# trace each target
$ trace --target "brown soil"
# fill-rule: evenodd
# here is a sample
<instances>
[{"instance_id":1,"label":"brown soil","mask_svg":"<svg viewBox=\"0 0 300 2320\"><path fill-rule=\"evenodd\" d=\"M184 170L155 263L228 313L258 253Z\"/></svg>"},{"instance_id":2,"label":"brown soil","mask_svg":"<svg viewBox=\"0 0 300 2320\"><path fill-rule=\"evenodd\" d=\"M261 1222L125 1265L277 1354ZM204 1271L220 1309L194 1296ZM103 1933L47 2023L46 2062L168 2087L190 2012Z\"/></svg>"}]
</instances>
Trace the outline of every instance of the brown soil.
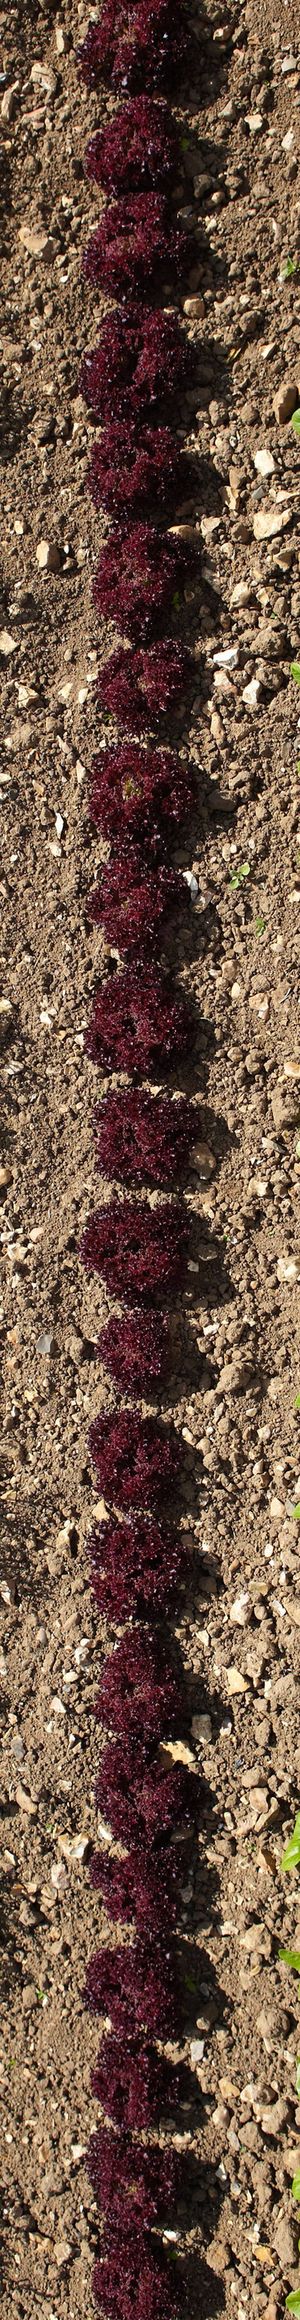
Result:
<instances>
[{"instance_id":1,"label":"brown soil","mask_svg":"<svg viewBox=\"0 0 300 2320\"><path fill-rule=\"evenodd\" d=\"M186 862L199 870L200 893L181 968L197 997L200 1023L197 1079L201 1132L211 1154L189 1188L200 1282L183 1323L183 1369L173 1378L175 1417L187 1427L193 1486L185 1511L194 1548L190 1599L180 1633L194 1713L210 1720L193 1734L205 1767L198 1870L182 1923L201 1970L197 2017L186 2033L201 2045L180 2134L194 2137L197 2182L183 2178L179 2227L194 2255L191 2313L277 2312L298 2276L291 2189L300 2114L294 2091L298 2033L297 1988L278 1958L278 1943L297 1934L297 1881L280 1877L281 1848L299 1800L298 1698L300 1627L297 1527L291 1511L298 1496L298 1248L295 1212L299 1173L299 1036L296 1006L296 931L299 902L298 697L289 682L289 661L299 646L299 591L293 522L298 500L299 450L291 425L277 425L273 398L287 371L300 386L298 276L279 280L285 258L299 256L297 9L272 0L249 0L225 10L214 0L201 30L201 71L181 103L189 133L202 239L204 313L198 324L199 388L183 418L199 448L198 518L203 533L203 591L197 617L199 687L189 733L200 768L199 819ZM3 1229L7 1386L4 1450L5 1546L1 1584L3 1619L3 1986L8 2025L4 2058L4 2316L18 2320L44 2308L50 2320L76 2320L88 2311L95 2218L81 2156L94 2117L88 2074L97 2041L80 2003L84 1966L100 1922L87 1880L86 1854L95 1828L93 1699L100 1641L87 1590L84 1543L93 1498L86 1428L101 1399L95 1349L101 1297L81 1277L77 1243L95 1191L90 1125L96 1083L83 1055L83 1035L100 937L88 933L84 905L94 855L83 798L95 722L93 695L97 636L90 605L91 545L100 535L83 488L90 426L78 388L80 352L94 333L94 301L82 287L80 253L95 212L81 162L96 108L78 85L74 54L85 11L20 2L2 15L4 91L14 92L4 117L4 497L3 542L4 717L3 788L6 855L1 887L5 940ZM258 542L253 520L270 508L283 517L282 529ZM40 570L36 550L45 538L57 549L55 573ZM261 448L272 454L274 469L262 477L254 463ZM22 238L24 226L45 238L31 255ZM214 668L214 655L234 646L235 660ZM244 696L252 678L260 680L256 708ZM187 1345L192 1312L197 1368Z\"/></svg>"}]
</instances>

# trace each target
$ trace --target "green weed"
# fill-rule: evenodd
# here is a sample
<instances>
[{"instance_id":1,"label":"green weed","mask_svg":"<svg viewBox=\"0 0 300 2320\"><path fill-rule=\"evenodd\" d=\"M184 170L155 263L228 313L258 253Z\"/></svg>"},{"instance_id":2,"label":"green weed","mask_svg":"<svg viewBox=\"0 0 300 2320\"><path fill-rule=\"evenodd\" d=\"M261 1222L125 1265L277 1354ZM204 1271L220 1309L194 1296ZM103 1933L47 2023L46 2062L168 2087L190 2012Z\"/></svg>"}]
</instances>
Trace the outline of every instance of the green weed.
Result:
<instances>
[{"instance_id":1,"label":"green weed","mask_svg":"<svg viewBox=\"0 0 300 2320\"><path fill-rule=\"evenodd\" d=\"M280 271L280 280L285 281L291 279L297 270L297 259L293 259L289 254L284 261Z\"/></svg>"}]
</instances>

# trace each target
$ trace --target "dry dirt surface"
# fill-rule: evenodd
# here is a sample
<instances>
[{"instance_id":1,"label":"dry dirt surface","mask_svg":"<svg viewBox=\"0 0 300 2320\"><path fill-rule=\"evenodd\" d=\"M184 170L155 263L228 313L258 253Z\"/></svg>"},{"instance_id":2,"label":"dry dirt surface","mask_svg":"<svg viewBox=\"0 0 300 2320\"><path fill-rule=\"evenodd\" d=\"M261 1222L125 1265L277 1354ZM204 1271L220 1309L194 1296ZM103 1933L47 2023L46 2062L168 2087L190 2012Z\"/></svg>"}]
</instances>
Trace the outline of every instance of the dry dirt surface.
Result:
<instances>
[{"instance_id":1,"label":"dry dirt surface","mask_svg":"<svg viewBox=\"0 0 300 2320\"><path fill-rule=\"evenodd\" d=\"M298 1323L300 1114L297 923L300 899L299 697L288 672L299 647L299 442L284 411L286 378L300 403L299 271L300 245L299 153L300 89L296 7L284 0L213 0L209 12L193 18L194 68L179 98L201 265L200 314L185 314L198 346L198 383L178 419L198 456L194 514L201 527L203 560L200 601L186 606L198 660L189 738L199 771L199 810L186 861L200 887L179 972L195 994L200 1017L196 1076L202 1156L186 1191L195 1237L171 1407L186 1429L189 1472L183 1517L190 1531L192 1582L179 1633L190 1691L193 1746L204 1766L199 1858L191 1861L182 1907L182 1933L198 1969L197 2000L186 2026L187 2098L175 2128L182 2147L182 2201L178 2221L192 2316L261 2314L275 2320L298 2277L297 2232L290 2185L300 2149L295 2070L299 2039L297 1985L278 1958L279 1941L300 1938L298 1885L280 1874L281 1852L299 1801L300 1580L295 1505L300 1496ZM95 301L82 281L80 255L97 210L82 168L87 135L102 111L77 82L76 47L89 11L13 0L1 15L4 290L2 317L3 449L1 661L3 704L1 923L4 931L2 1235L7 1398L3 1444L5 1521L1 1576L3 1765L2 1978L6 2030L3 2063L3 2320L82 2320L92 2309L90 2280L97 2219L84 2174L83 2151L95 2114L88 2077L97 2041L80 2000L85 1962L105 1921L88 1885L87 1860L95 1829L93 1696L105 1638L90 1609L84 1544L93 1500L86 1427L105 1395L95 1353L102 1296L81 1274L77 1245L95 1193L91 1121L96 1084L82 1048L93 977L105 954L98 933L89 931L85 903L96 853L86 815L85 786L96 722L94 687L98 637L90 600L91 562L99 533L84 484L91 428L78 386L80 355L95 333Z\"/></svg>"}]
</instances>

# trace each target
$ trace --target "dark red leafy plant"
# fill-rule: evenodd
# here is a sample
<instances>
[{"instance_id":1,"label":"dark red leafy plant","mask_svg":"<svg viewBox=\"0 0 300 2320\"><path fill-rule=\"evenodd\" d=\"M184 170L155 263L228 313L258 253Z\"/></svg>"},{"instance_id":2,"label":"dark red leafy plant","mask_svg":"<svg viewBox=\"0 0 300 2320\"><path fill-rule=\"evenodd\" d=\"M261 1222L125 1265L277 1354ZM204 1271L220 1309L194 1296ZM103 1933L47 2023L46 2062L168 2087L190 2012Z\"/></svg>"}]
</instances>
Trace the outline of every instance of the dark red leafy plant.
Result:
<instances>
[{"instance_id":1,"label":"dark red leafy plant","mask_svg":"<svg viewBox=\"0 0 300 2320\"><path fill-rule=\"evenodd\" d=\"M88 1964L84 1994L87 2010L102 2017L110 2016L114 2031L127 2037L143 2028L155 2037L167 2038L177 2033L181 2018L181 2006L172 1949L165 1942L163 1952L149 1936L137 1939L132 1946L115 1948L103 1947L92 1956Z\"/></svg>"},{"instance_id":2,"label":"dark red leafy plant","mask_svg":"<svg viewBox=\"0 0 300 2320\"><path fill-rule=\"evenodd\" d=\"M97 679L97 689L99 701L124 727L140 735L148 723L156 728L162 715L172 714L178 708L182 694L190 684L192 671L192 657L187 649L178 641L172 638L163 638L147 649L141 648L130 651L125 647L119 647L102 666Z\"/></svg>"},{"instance_id":3,"label":"dark red leafy plant","mask_svg":"<svg viewBox=\"0 0 300 2320\"><path fill-rule=\"evenodd\" d=\"M175 1673L159 1635L135 1626L134 1632L127 1632L106 1659L100 1687L95 1701L94 1710L97 1721L110 1727L115 1734L129 1734L147 1744L161 1740L168 1732L172 1735L180 1730L185 1722L182 1685Z\"/></svg>"},{"instance_id":4,"label":"dark red leafy plant","mask_svg":"<svg viewBox=\"0 0 300 2320\"><path fill-rule=\"evenodd\" d=\"M111 420L103 430L100 442L95 441L86 480L96 510L103 505L112 515L120 509L123 518L143 511L148 504L163 510L173 494L185 488L185 474L182 456L169 428L141 425L141 420L132 418L128 420Z\"/></svg>"},{"instance_id":5,"label":"dark red leafy plant","mask_svg":"<svg viewBox=\"0 0 300 2320\"><path fill-rule=\"evenodd\" d=\"M164 1318L157 1313L142 1313L136 1308L119 1318L112 1316L100 1333L97 1350L100 1357L115 1382L125 1391L142 1392L165 1377L168 1363L168 1334Z\"/></svg>"},{"instance_id":6,"label":"dark red leafy plant","mask_svg":"<svg viewBox=\"0 0 300 2320\"><path fill-rule=\"evenodd\" d=\"M151 1854L148 1849L144 1854L137 1848L133 1848L125 1859L120 1860L96 1851L92 1857L89 1873L93 1890L100 1890L108 1915L114 1920L129 1924L135 1919L139 1932L147 1932L150 1924L152 1934L161 1932L175 1926L178 1901L178 1863L174 1847L168 1847L159 1854Z\"/></svg>"},{"instance_id":7,"label":"dark red leafy plant","mask_svg":"<svg viewBox=\"0 0 300 2320\"><path fill-rule=\"evenodd\" d=\"M99 2207L107 2211L112 2225L133 2228L138 2232L148 2229L164 2216L169 2201L174 2209L179 2173L179 2154L172 2149L161 2149L158 2144L149 2147L132 2140L128 2133L115 2132L102 2124L91 2136L86 2159L86 2170Z\"/></svg>"},{"instance_id":8,"label":"dark red leafy plant","mask_svg":"<svg viewBox=\"0 0 300 2320\"><path fill-rule=\"evenodd\" d=\"M132 1412L124 1409L117 1415L96 1418L91 1425L89 1439L92 1461L96 1469L103 1494L109 1502L123 1509L140 1506L154 1508L169 1491L173 1490L183 1464L183 1454L180 1440L174 1429L168 1432L152 1418L141 1419Z\"/></svg>"},{"instance_id":9,"label":"dark red leafy plant","mask_svg":"<svg viewBox=\"0 0 300 2320\"><path fill-rule=\"evenodd\" d=\"M158 1755L131 1742L129 1737L123 1740L121 1750L119 1743L108 1743L102 1754L95 1789L96 1802L102 1815L108 1820L114 1837L125 1844L138 1843L156 1848L160 1846L164 1838L170 1838L178 1828L189 1826L195 1818L197 1803L197 1782L194 1774L181 1764L173 1764L170 1770Z\"/></svg>"},{"instance_id":10,"label":"dark red leafy plant","mask_svg":"<svg viewBox=\"0 0 300 2320\"><path fill-rule=\"evenodd\" d=\"M171 1098L126 1088L106 1095L95 1109L94 1118L98 1168L127 1184L146 1184L167 1187L187 1174L191 1161L191 1153L197 1138L197 1111L186 1097Z\"/></svg>"},{"instance_id":11,"label":"dark red leafy plant","mask_svg":"<svg viewBox=\"0 0 300 2320\"><path fill-rule=\"evenodd\" d=\"M189 550L169 533L162 534L155 526L140 522L111 532L109 539L102 549L93 584L93 599L98 613L106 619L113 619L134 639L152 633L158 619L177 597L177 592L186 568Z\"/></svg>"},{"instance_id":12,"label":"dark red leafy plant","mask_svg":"<svg viewBox=\"0 0 300 2320\"><path fill-rule=\"evenodd\" d=\"M93 1213L85 1229L81 1244L81 1257L87 1271L98 1271L105 1280L110 1292L124 1297L130 1303L133 1294L138 1302L153 1298L156 1291L170 1294L185 1280L187 1256L187 1219L182 1204L157 1204L152 1210L148 1203L114 1199Z\"/></svg>"},{"instance_id":13,"label":"dark red leafy plant","mask_svg":"<svg viewBox=\"0 0 300 2320\"><path fill-rule=\"evenodd\" d=\"M144 2240L133 2233L124 2237L120 2230L116 2236L106 2229L105 2236L106 2257L95 2264L92 2283L95 2300L108 2320L182 2320L182 2306L164 2255L146 2235Z\"/></svg>"},{"instance_id":14,"label":"dark red leafy plant","mask_svg":"<svg viewBox=\"0 0 300 2320\"><path fill-rule=\"evenodd\" d=\"M98 87L101 80L116 89L132 91L148 88L168 86L183 57L186 39L179 0L175 15L171 0L149 0L121 0L105 0L99 22L90 24L85 38L78 51L78 60L83 78L89 88Z\"/></svg>"},{"instance_id":15,"label":"dark red leafy plant","mask_svg":"<svg viewBox=\"0 0 300 2320\"><path fill-rule=\"evenodd\" d=\"M174 1536L172 1531L141 1515L118 1523L111 1521L95 1525L87 1541L91 1572L91 1583L99 1610L119 1622L136 1613L139 1618L151 1613L157 1616L169 1606L185 1574L186 1562L186 1551L183 1538Z\"/></svg>"},{"instance_id":16,"label":"dark red leafy plant","mask_svg":"<svg viewBox=\"0 0 300 2320\"><path fill-rule=\"evenodd\" d=\"M89 141L85 157L86 175L110 193L120 193L161 188L164 193L178 166L178 143L167 107L164 103L156 103L148 96L141 95L128 101L126 107L120 107L115 117L102 131L97 130Z\"/></svg>"},{"instance_id":17,"label":"dark red leafy plant","mask_svg":"<svg viewBox=\"0 0 300 2320\"><path fill-rule=\"evenodd\" d=\"M125 837L138 843L144 843L151 850L168 828L174 838L182 824L190 817L195 800L195 789L191 773L173 750L138 746L132 741L101 750L92 760L92 778L89 799L89 809L91 820L104 836L111 839Z\"/></svg>"},{"instance_id":18,"label":"dark red leafy plant","mask_svg":"<svg viewBox=\"0 0 300 2320\"><path fill-rule=\"evenodd\" d=\"M96 988L91 1018L85 1038L86 1051L92 1061L106 1071L110 1069L119 1070L140 1076L157 1071L164 1074L185 1054L192 1050L194 1032L193 1016L187 1002L174 996L174 988L170 979L163 975L153 966L144 968L142 979L136 968L128 968L112 979L107 979Z\"/></svg>"},{"instance_id":19,"label":"dark red leafy plant","mask_svg":"<svg viewBox=\"0 0 300 2320\"><path fill-rule=\"evenodd\" d=\"M95 418L103 422L118 418L128 421L134 417L150 415L160 399L169 399L179 395L192 373L192 356L191 349L180 328L179 318L175 311L134 306L131 301L103 318L100 343L85 355L81 368L79 382L82 393Z\"/></svg>"},{"instance_id":20,"label":"dark red leafy plant","mask_svg":"<svg viewBox=\"0 0 300 2320\"><path fill-rule=\"evenodd\" d=\"M118 721L122 739L93 759L90 813L105 840L113 840L113 858L101 865L86 908L126 965L96 987L85 1043L87 1053L102 1070L150 1080L152 1092L132 1085L104 1096L96 1115L98 1165L126 1185L174 1187L187 1168L198 1127L192 1105L155 1094L155 1081L188 1054L194 1039L193 1012L155 963L166 918L188 896L181 872L169 866L164 841L175 836L194 804L194 782L173 751L139 747L139 735L159 734L161 717L172 719L193 689L193 657L187 648L159 631L166 617L172 631L186 572L196 565L197 540L188 548L183 528L168 528L173 495L190 489L191 467L165 421L196 366L177 313L151 305L157 272L166 298L192 248L192 211L176 217L178 137L163 97L186 54L187 19L174 0L103 0L99 22L91 22L78 56L88 88L106 82L112 95L107 124L95 130L86 149L86 176L109 197L83 257L83 274L95 288L122 301L102 322L100 342L84 357L79 386L104 431L92 449L86 482L94 504L116 519L98 557L92 600L101 619L115 622L122 642L100 670L96 688L102 709ZM98 1845L90 1861L90 1882L113 1922L112 1945L100 1948L88 1962L84 1997L87 2010L105 2019L106 2031L91 2079L105 2119L90 2139L86 2169L102 2216L93 2295L107 2320L179 2320L180 2302L157 2236L175 2213L181 2160L174 2148L153 2140L153 2128L174 2124L168 2115L180 2083L153 2043L180 2035L185 2019L176 1961L177 1893L198 1801L198 1777L170 1755L171 1736L187 1729L184 1697L174 1647L167 1644L161 1622L188 1567L184 1540L156 1517L168 1496L173 1503L185 1451L175 1427L123 1405L108 1409L90 1425L89 1450L110 1519L95 1523L88 1544L91 1583L99 1611L123 1628L103 1664L94 1716L113 1736L102 1750L94 1797L101 1815ZM165 1376L175 1323L161 1310L186 1278L189 1220L183 1204L114 1196L88 1220L80 1251L87 1271L99 1273L123 1311L113 1312L100 1333L97 1351L120 1393L143 1396ZM123 99L117 116L112 110L115 89ZM123 1856L106 1845L110 1831Z\"/></svg>"},{"instance_id":21,"label":"dark red leafy plant","mask_svg":"<svg viewBox=\"0 0 300 2320\"><path fill-rule=\"evenodd\" d=\"M88 901L88 915L93 925L103 925L106 938L125 958L132 959L136 953L157 956L162 931L171 914L188 902L188 891L181 874L169 867L166 861L158 862L155 867L145 865L142 851L120 848L118 862L111 862L101 871L99 881L91 891Z\"/></svg>"},{"instance_id":22,"label":"dark red leafy plant","mask_svg":"<svg viewBox=\"0 0 300 2320\"><path fill-rule=\"evenodd\" d=\"M105 2113L118 2126L135 2130L145 2129L159 2124L166 2112L170 2113L178 2100L179 2082L178 2074L163 2057L159 2057L154 2045L142 2043L138 2037L131 2036L130 2045L125 2052L122 2042L111 2033L102 2039L98 2060L91 2074L91 2086Z\"/></svg>"},{"instance_id":23,"label":"dark red leafy plant","mask_svg":"<svg viewBox=\"0 0 300 2320\"><path fill-rule=\"evenodd\" d=\"M89 242L83 258L83 270L86 278L95 287L119 296L147 295L157 271L166 266L177 274L183 267L187 252L186 238L173 222L164 196L160 193L125 195L109 206Z\"/></svg>"}]
</instances>

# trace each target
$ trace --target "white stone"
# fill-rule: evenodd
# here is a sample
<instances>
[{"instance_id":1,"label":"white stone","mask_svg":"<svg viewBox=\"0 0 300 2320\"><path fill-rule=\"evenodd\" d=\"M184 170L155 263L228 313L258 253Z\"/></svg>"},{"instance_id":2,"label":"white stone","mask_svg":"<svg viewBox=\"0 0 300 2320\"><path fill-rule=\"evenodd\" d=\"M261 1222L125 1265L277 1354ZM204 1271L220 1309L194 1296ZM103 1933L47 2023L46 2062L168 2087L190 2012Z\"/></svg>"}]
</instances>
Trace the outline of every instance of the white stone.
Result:
<instances>
[{"instance_id":1,"label":"white stone","mask_svg":"<svg viewBox=\"0 0 300 2320\"><path fill-rule=\"evenodd\" d=\"M258 474L264 478L275 472L275 465L273 456L268 450L263 447L254 454L254 464Z\"/></svg>"}]
</instances>

